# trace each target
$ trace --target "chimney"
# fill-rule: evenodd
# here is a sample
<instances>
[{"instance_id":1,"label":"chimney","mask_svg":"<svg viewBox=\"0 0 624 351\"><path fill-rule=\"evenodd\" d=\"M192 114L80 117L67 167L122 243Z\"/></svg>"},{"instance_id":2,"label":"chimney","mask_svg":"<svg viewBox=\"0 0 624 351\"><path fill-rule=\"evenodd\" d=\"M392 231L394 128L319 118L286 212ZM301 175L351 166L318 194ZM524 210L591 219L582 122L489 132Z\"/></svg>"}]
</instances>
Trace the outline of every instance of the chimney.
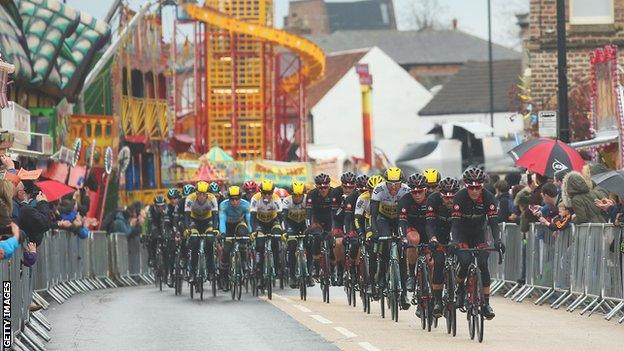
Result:
<instances>
[{"instance_id":1,"label":"chimney","mask_svg":"<svg viewBox=\"0 0 624 351\"><path fill-rule=\"evenodd\" d=\"M458 22L459 21L455 18L453 18L452 21L452 28L453 30L457 30Z\"/></svg>"}]
</instances>

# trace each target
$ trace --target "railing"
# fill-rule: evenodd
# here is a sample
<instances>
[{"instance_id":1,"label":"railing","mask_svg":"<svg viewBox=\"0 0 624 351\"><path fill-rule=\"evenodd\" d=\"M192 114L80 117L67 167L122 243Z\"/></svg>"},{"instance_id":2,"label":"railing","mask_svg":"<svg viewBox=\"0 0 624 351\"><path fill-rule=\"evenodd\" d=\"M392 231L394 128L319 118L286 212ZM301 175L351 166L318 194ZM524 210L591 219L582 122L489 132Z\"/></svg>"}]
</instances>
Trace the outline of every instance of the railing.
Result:
<instances>
[{"instance_id":1,"label":"railing","mask_svg":"<svg viewBox=\"0 0 624 351\"><path fill-rule=\"evenodd\" d=\"M624 274L622 270L624 255L621 251L623 237L621 229L610 224L592 223L573 225L562 231L553 232L539 224L533 224L526 236L526 240L516 224L502 223L501 228L502 239L506 246L506 256L503 266L499 267L490 262L491 273L494 281L491 287L492 294L499 292L519 303L531 296L537 297L534 303L539 306L549 301L551 308L557 309L564 306L569 313L581 308L581 315L598 311L605 313L605 319L610 320L624 309ZM624 316L618 322L624 322Z\"/></svg>"},{"instance_id":2,"label":"railing","mask_svg":"<svg viewBox=\"0 0 624 351\"><path fill-rule=\"evenodd\" d=\"M0 262L0 273L4 282L11 281L11 309L10 322L11 338L13 349L23 350L32 349L45 349L44 341L50 341L48 333L52 327L41 312L30 312L30 304L34 302L47 309L49 305L44 296L48 296L60 304L76 293L103 288L138 285L139 282L152 283L147 264L147 251L139 242L138 236L129 237L122 234L108 234L104 232L91 232L88 238L82 239L72 233L64 231L47 232L38 250L37 264L29 268L21 266L22 249L18 248L11 259Z\"/></svg>"}]
</instances>

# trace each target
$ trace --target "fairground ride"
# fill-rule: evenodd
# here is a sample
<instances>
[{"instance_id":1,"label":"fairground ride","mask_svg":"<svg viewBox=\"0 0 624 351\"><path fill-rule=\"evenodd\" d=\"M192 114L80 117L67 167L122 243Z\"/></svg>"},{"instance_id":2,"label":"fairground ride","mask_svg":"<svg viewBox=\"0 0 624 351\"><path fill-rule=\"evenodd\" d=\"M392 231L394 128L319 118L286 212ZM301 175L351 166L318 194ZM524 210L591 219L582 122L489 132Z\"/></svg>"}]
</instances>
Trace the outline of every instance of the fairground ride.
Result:
<instances>
[{"instance_id":1,"label":"fairground ride","mask_svg":"<svg viewBox=\"0 0 624 351\"><path fill-rule=\"evenodd\" d=\"M305 102L307 87L323 76L325 65L325 55L317 45L301 37L273 28L272 0L206 0L204 6L189 3L178 7L174 24L172 51L174 74L175 137L194 146L197 153L206 152L212 145L218 145L238 160L269 159L288 161L293 160L306 160L306 145L309 140L308 113Z\"/></svg>"}]
</instances>

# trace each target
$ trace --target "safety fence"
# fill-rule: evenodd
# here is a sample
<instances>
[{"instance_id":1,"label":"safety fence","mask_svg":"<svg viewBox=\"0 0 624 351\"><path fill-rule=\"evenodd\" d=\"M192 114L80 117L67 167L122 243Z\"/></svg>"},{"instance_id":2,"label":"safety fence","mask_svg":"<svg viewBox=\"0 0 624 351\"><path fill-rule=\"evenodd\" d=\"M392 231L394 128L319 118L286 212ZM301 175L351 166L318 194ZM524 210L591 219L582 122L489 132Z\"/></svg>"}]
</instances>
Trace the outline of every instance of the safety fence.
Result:
<instances>
[{"instance_id":1,"label":"safety fence","mask_svg":"<svg viewBox=\"0 0 624 351\"><path fill-rule=\"evenodd\" d=\"M144 246L140 244L138 236L129 237L122 234L99 232L90 232L88 238L81 239L75 234L65 231L50 231L45 234L39 247L37 261L33 267L25 267L20 263L23 253L21 247L16 250L11 259L0 261L0 272L3 283L3 315L5 331L10 330L10 338L9 343L12 350L45 350L45 342L50 340L48 333L52 328L45 316L39 311L31 312L30 307L33 302L46 309L50 306L45 298L51 298L60 304L73 295L85 291L123 286L133 286L142 283L152 283L153 279L147 264L147 252ZM10 291L10 317L7 318L7 291ZM3 349L8 349L5 333L3 343ZM10 326L6 328L9 320Z\"/></svg>"},{"instance_id":2,"label":"safety fence","mask_svg":"<svg viewBox=\"0 0 624 351\"><path fill-rule=\"evenodd\" d=\"M501 223L501 238L507 248L503 265L497 265L497 260L490 260L489 268L493 281L491 288L491 294L501 293L507 298L520 302L529 297L536 297L534 304L541 305L548 302L551 308L558 309L563 306L570 312L580 309L583 316L586 312L589 316L598 311L603 313L608 321L624 310L624 257L622 229L607 223L590 223L570 226L563 231L552 231L540 224L532 224L528 233L521 233L519 225L508 223ZM624 316L619 319L619 323L624 322Z\"/></svg>"}]
</instances>

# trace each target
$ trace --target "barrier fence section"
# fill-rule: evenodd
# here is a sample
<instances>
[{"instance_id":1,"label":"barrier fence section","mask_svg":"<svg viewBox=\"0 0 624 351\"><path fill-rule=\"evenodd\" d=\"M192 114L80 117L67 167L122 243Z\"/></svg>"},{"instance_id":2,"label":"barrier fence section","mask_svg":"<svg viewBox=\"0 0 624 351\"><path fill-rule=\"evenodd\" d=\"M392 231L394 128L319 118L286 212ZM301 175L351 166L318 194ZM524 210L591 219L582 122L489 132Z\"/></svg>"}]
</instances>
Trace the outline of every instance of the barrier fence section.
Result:
<instances>
[{"instance_id":1,"label":"barrier fence section","mask_svg":"<svg viewBox=\"0 0 624 351\"><path fill-rule=\"evenodd\" d=\"M50 341L49 333L51 326L42 313L29 311L33 302L45 308L50 305L43 296L48 296L61 304L74 293L103 288L135 285L152 282L145 274L149 274L147 263L147 252L137 236L129 237L118 233L108 234L104 232L91 232L85 240L70 232L56 230L45 233L37 252L37 261L33 267L27 267L22 265L23 248L19 246L10 259L0 261L0 274L4 283L4 293L9 287L5 284L10 281L10 318L4 319L3 324L10 322L11 338L11 346L13 350L45 349L44 341Z\"/></svg>"},{"instance_id":2,"label":"barrier fence section","mask_svg":"<svg viewBox=\"0 0 624 351\"><path fill-rule=\"evenodd\" d=\"M624 310L624 247L622 229L609 223L591 223L576 225L572 224L564 230L552 231L540 224L533 223L527 233L521 233L517 224L501 223L501 239L506 247L505 259L502 267L497 267L496 263L490 260L490 267L494 281L492 285L492 294L500 292L519 303L531 296L536 296L535 305L549 302L551 307L556 309L565 306L567 311L572 312L581 308L581 315L598 311L605 313L605 319L609 320ZM624 316L618 322L624 322Z\"/></svg>"}]
</instances>

